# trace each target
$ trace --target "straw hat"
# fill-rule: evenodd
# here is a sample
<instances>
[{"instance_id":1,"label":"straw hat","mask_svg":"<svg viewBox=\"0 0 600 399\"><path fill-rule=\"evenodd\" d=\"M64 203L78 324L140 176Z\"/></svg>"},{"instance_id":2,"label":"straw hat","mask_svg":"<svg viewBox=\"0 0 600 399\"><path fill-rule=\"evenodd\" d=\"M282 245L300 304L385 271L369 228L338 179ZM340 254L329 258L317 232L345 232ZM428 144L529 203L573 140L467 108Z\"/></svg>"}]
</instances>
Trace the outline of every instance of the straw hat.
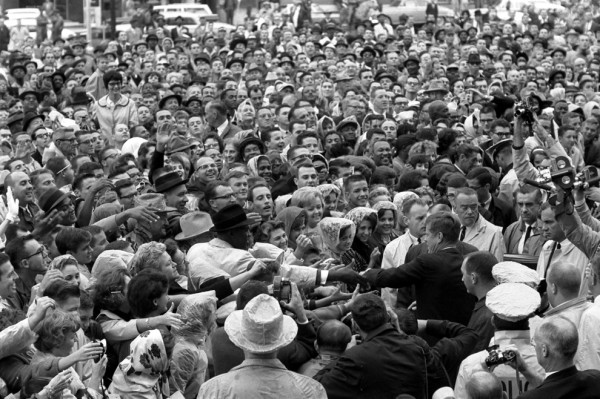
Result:
<instances>
[{"instance_id":1,"label":"straw hat","mask_svg":"<svg viewBox=\"0 0 600 399\"><path fill-rule=\"evenodd\" d=\"M296 336L298 328L295 322L291 317L283 315L281 308L276 299L271 296L265 294L261 294L249 301L244 310L239 310L234 312L226 319L224 328L231 341L238 347L251 353L268 353L273 352L291 343Z\"/></svg>"}]
</instances>

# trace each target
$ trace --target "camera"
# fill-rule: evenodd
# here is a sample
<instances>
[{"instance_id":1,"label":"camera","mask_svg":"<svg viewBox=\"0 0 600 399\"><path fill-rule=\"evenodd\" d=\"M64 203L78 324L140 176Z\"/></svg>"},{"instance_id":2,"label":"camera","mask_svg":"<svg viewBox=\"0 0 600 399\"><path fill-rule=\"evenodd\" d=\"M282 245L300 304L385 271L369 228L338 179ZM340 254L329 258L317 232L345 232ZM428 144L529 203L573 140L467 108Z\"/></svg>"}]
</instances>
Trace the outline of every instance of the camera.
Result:
<instances>
[{"instance_id":1,"label":"camera","mask_svg":"<svg viewBox=\"0 0 600 399\"><path fill-rule=\"evenodd\" d=\"M289 303L292 297L291 282L287 278L279 276L275 276L273 282L273 297L279 301L283 301Z\"/></svg>"},{"instance_id":2,"label":"camera","mask_svg":"<svg viewBox=\"0 0 600 399\"><path fill-rule=\"evenodd\" d=\"M529 105L529 98L524 102L519 102L515 104L514 113L515 117L520 117L527 123L532 125L535 120L533 108Z\"/></svg>"},{"instance_id":3,"label":"camera","mask_svg":"<svg viewBox=\"0 0 600 399\"><path fill-rule=\"evenodd\" d=\"M568 192L573 189L586 188L597 184L600 180L600 174L598 168L591 165L587 166L579 173L572 167L569 159L565 157L559 156L553 162L552 169L541 170L540 177L535 180L536 186L545 190L551 191L552 187L547 184L553 183L555 187L559 187Z\"/></svg>"},{"instance_id":4,"label":"camera","mask_svg":"<svg viewBox=\"0 0 600 399\"><path fill-rule=\"evenodd\" d=\"M103 349L102 354L100 355L96 358L94 360L95 363L98 363L105 354L106 354L107 344L105 339L101 339L103 340L93 340L92 342L101 344Z\"/></svg>"},{"instance_id":5,"label":"camera","mask_svg":"<svg viewBox=\"0 0 600 399\"><path fill-rule=\"evenodd\" d=\"M515 352L508 350L504 351L500 349L498 345L495 345L488 348L487 347L488 355L485 361L487 367L491 367L510 362L516 358Z\"/></svg>"}]
</instances>

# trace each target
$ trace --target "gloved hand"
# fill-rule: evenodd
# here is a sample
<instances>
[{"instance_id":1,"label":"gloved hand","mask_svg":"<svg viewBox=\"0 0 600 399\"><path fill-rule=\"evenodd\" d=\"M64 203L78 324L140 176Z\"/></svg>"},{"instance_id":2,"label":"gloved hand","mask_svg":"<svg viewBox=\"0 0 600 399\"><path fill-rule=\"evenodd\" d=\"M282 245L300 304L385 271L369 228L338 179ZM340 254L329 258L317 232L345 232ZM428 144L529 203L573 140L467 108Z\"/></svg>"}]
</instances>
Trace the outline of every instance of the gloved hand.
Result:
<instances>
[{"instance_id":1,"label":"gloved hand","mask_svg":"<svg viewBox=\"0 0 600 399\"><path fill-rule=\"evenodd\" d=\"M11 223L15 223L19 221L19 200L13 197L12 189L8 186L6 195L7 199L7 212L6 217Z\"/></svg>"}]
</instances>

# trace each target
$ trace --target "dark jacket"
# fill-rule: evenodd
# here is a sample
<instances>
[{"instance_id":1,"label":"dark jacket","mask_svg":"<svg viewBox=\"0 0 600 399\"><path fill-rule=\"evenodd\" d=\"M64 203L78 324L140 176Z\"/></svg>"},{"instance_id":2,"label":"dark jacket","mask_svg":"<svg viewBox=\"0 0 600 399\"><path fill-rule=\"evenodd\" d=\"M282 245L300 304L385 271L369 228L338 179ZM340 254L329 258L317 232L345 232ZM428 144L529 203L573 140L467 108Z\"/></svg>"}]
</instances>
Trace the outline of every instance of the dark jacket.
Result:
<instances>
[{"instance_id":1,"label":"dark jacket","mask_svg":"<svg viewBox=\"0 0 600 399\"><path fill-rule=\"evenodd\" d=\"M503 233L507 227L517 220L517 218L514 209L508 204L504 201L492 195L490 204L488 209L480 208L480 212L483 217L487 220L492 223L498 226L502 227Z\"/></svg>"},{"instance_id":2,"label":"dark jacket","mask_svg":"<svg viewBox=\"0 0 600 399\"><path fill-rule=\"evenodd\" d=\"M518 397L520 399L593 399L600 397L600 371L594 370L578 371L574 365L547 377L541 385L535 389L527 392Z\"/></svg>"},{"instance_id":3,"label":"dark jacket","mask_svg":"<svg viewBox=\"0 0 600 399\"><path fill-rule=\"evenodd\" d=\"M480 352L490 346L490 342L495 332L491 320L493 315L486 305L485 301L485 297L484 297L477 301L468 324L468 327L472 329L477 333L478 339L476 345L473 350L472 353Z\"/></svg>"},{"instance_id":4,"label":"dark jacket","mask_svg":"<svg viewBox=\"0 0 600 399\"><path fill-rule=\"evenodd\" d=\"M288 194L292 194L297 189L297 185L294 181L294 177L290 174L286 175L277 180L271 189L272 197L274 201L277 197Z\"/></svg>"},{"instance_id":5,"label":"dark jacket","mask_svg":"<svg viewBox=\"0 0 600 399\"><path fill-rule=\"evenodd\" d=\"M416 314L419 319L425 319L448 320L466 325L470 318L475 302L475 298L467 292L462 280L461 266L465 255L455 247L447 247L435 253L428 253L420 255L410 262L396 268L388 269L374 269L363 275L368 279L372 286L398 288L415 284L416 298L418 305Z\"/></svg>"},{"instance_id":6,"label":"dark jacket","mask_svg":"<svg viewBox=\"0 0 600 399\"><path fill-rule=\"evenodd\" d=\"M417 399L424 399L426 386L425 363L424 351L407 336L398 332L388 323L369 333L362 343L348 350L335 362L329 364L314 377L318 381L324 386L329 399L344 398L369 398L378 399L395 398L401 394L408 394L413 396Z\"/></svg>"},{"instance_id":7,"label":"dark jacket","mask_svg":"<svg viewBox=\"0 0 600 399\"><path fill-rule=\"evenodd\" d=\"M303 364L318 355L314 347L314 343L316 339L316 333L311 323L306 324L298 324L298 333L295 339L288 345L278 351L277 358L290 370L295 371ZM244 355L243 351L232 343L224 329L222 327L215 330L211 335L211 341L213 357L214 371L215 376L226 373L235 367L240 365L244 360Z\"/></svg>"}]
</instances>

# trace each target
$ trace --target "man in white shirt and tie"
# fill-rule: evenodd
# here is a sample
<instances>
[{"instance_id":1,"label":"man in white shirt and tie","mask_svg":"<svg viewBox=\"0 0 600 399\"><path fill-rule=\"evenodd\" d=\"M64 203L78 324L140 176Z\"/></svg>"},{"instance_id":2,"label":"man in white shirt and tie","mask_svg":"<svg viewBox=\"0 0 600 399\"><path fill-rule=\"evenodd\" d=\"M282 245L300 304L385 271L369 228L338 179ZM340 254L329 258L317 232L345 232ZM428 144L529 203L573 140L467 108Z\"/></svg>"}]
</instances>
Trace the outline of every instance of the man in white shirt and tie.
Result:
<instances>
[{"instance_id":1,"label":"man in white shirt and tie","mask_svg":"<svg viewBox=\"0 0 600 399\"><path fill-rule=\"evenodd\" d=\"M419 198L413 198L404 202L402 209L404 223L408 228L404 234L392 241L386 247L382 259L382 269L399 267L405 263L406 256L410 248L421 243L421 237L425 234L426 226L426 220L429 209L426 202ZM404 288L382 288L382 298L387 305L393 308L398 304L404 307L408 306L412 300L412 287Z\"/></svg>"},{"instance_id":2,"label":"man in white shirt and tie","mask_svg":"<svg viewBox=\"0 0 600 399\"><path fill-rule=\"evenodd\" d=\"M460 188L456 194L454 210L461 223L461 228L459 240L474 246L480 250L491 252L501 262L505 252L505 245L502 233L502 228L491 223L481 216L478 209L479 205L477 192L470 188Z\"/></svg>"}]
</instances>

